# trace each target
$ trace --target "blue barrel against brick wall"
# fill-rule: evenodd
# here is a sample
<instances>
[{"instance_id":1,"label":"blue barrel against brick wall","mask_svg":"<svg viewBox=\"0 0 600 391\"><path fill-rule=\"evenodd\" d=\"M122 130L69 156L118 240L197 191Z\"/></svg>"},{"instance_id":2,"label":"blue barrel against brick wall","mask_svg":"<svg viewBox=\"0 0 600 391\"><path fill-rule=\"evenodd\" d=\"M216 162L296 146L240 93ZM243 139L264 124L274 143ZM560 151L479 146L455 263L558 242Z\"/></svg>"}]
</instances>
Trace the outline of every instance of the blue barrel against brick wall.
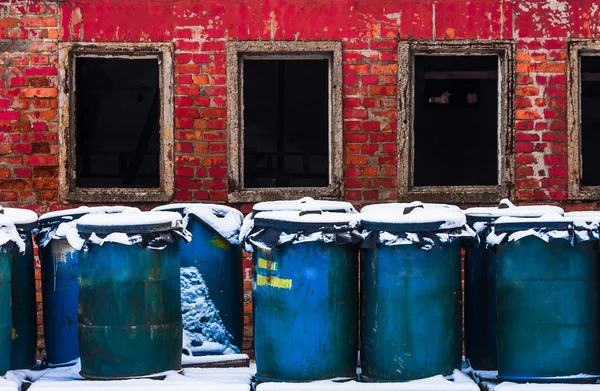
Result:
<instances>
[{"instance_id":1,"label":"blue barrel against brick wall","mask_svg":"<svg viewBox=\"0 0 600 391\"><path fill-rule=\"evenodd\" d=\"M361 222L364 232L370 232L363 244L361 260L361 380L374 382L405 381L442 374L448 375L461 366L461 251L460 236L475 236L465 225L465 217L460 211L436 208L432 213L423 209L408 210L405 215L403 210L367 208L367 212L361 212ZM447 236L440 240L438 234Z\"/></svg>"},{"instance_id":2,"label":"blue barrel against brick wall","mask_svg":"<svg viewBox=\"0 0 600 391\"><path fill-rule=\"evenodd\" d=\"M117 213L130 208L120 207L80 207L80 208L57 211L42 215L39 220L40 232L35 238L38 242L41 265L44 336L47 360L50 366L72 363L79 357L79 349L77 329L77 314L79 289L78 280L78 253L69 243L62 232L56 232L62 223L70 223L89 213Z\"/></svg>"},{"instance_id":3,"label":"blue barrel against brick wall","mask_svg":"<svg viewBox=\"0 0 600 391\"><path fill-rule=\"evenodd\" d=\"M547 216L539 219L513 219L501 218L496 221L493 234L488 235L488 243L499 243L497 249L497 323L498 375L499 379L521 382L574 382L597 379L577 375L581 374L600 375L600 267L597 241L588 239L597 234L583 228L584 234L578 236L572 219L557 215L551 219Z\"/></svg>"},{"instance_id":4,"label":"blue barrel against brick wall","mask_svg":"<svg viewBox=\"0 0 600 391\"><path fill-rule=\"evenodd\" d=\"M343 243L339 240L325 242L317 231L321 229L330 231L329 235L349 235L350 222L356 223L356 215L337 213L324 213L315 217L311 214L299 217L299 212L265 212L254 215L255 232L262 232L269 244L264 244L260 238L250 235L250 240L254 247L253 262L254 339L258 381L308 381L341 377L353 378L356 374L358 299L357 263L358 255L357 245L350 242ZM301 231L305 234L313 232L312 240L296 243L290 236ZM284 230L289 236L276 239Z\"/></svg>"},{"instance_id":5,"label":"blue barrel against brick wall","mask_svg":"<svg viewBox=\"0 0 600 391\"><path fill-rule=\"evenodd\" d=\"M12 257L11 262L12 320L13 327L11 359L11 369L29 369L36 365L37 341L37 315L35 273L34 251L31 231L37 227L38 215L34 212L26 209L4 208L4 215L14 223L25 244L25 253L15 251L11 252Z\"/></svg>"},{"instance_id":6,"label":"blue barrel against brick wall","mask_svg":"<svg viewBox=\"0 0 600 391\"><path fill-rule=\"evenodd\" d=\"M464 279L465 298L464 313L464 332L465 356L472 367L481 370L497 370L496 332L496 252L486 246L486 239L489 225L498 218L503 216L522 217L538 217L548 213L564 214L560 207L548 206L515 206L506 200L502 200L498 207L482 207L470 208L465 211L467 218L467 223L476 230L480 238L479 245L465 248Z\"/></svg>"},{"instance_id":7,"label":"blue barrel against brick wall","mask_svg":"<svg viewBox=\"0 0 600 391\"><path fill-rule=\"evenodd\" d=\"M173 233L174 227L181 227L181 215L171 212L126 212L120 215L87 215L77 221L78 232L89 241L79 255L79 343L81 355L81 375L89 379L112 379L144 376L181 368L182 324L180 297L180 277L178 239Z\"/></svg>"},{"instance_id":8,"label":"blue barrel against brick wall","mask_svg":"<svg viewBox=\"0 0 600 391\"><path fill-rule=\"evenodd\" d=\"M219 313L225 327L232 337L232 344L241 350L243 341L243 303L244 305L242 251L239 242L239 232L242 220L242 214L235 209L221 205L187 203L189 204L174 204L157 207L154 211L171 211L178 212L185 216L187 223L186 228L193 236L192 242L180 245L180 267L194 267L200 272L205 283L208 288L210 297ZM202 349L202 354L209 354L222 353Z\"/></svg>"}]
</instances>

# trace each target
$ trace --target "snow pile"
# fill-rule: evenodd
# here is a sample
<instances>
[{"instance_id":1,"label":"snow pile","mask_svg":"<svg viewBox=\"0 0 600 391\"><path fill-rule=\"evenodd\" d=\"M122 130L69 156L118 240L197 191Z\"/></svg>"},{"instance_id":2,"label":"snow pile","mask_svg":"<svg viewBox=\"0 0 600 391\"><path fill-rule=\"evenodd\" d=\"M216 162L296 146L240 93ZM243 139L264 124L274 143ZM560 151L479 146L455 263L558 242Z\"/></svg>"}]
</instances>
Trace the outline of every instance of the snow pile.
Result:
<instances>
[{"instance_id":1,"label":"snow pile","mask_svg":"<svg viewBox=\"0 0 600 391\"><path fill-rule=\"evenodd\" d=\"M525 384L519 384L508 382L504 382L494 387L494 391L596 391L600 389L600 385L596 384L533 384L529 383Z\"/></svg>"},{"instance_id":2,"label":"snow pile","mask_svg":"<svg viewBox=\"0 0 600 391\"><path fill-rule=\"evenodd\" d=\"M243 217L242 213L235 209L220 205L210 205L200 204L187 207L184 211L185 217L183 223L186 228L191 214L209 226L220 235L229 242L234 245L239 245L240 235L240 230L242 223Z\"/></svg>"},{"instance_id":3,"label":"snow pile","mask_svg":"<svg viewBox=\"0 0 600 391\"><path fill-rule=\"evenodd\" d=\"M6 208L0 209L0 214L3 214L15 224L17 228L21 225L28 225L36 223L38 219L38 217L36 213L32 211L27 209L14 208L10 208Z\"/></svg>"},{"instance_id":4,"label":"snow pile","mask_svg":"<svg viewBox=\"0 0 600 391\"><path fill-rule=\"evenodd\" d=\"M391 213L398 212L403 213L405 209L411 209L417 207L421 207L427 209L445 209L463 213L463 211L458 207L454 205L434 203L423 203L419 201L415 201L410 203L388 203L367 205L361 209L361 213L374 212L393 212Z\"/></svg>"},{"instance_id":5,"label":"snow pile","mask_svg":"<svg viewBox=\"0 0 600 391\"><path fill-rule=\"evenodd\" d=\"M239 349L230 342L233 338L226 329L214 304L209 297L209 291L199 271L194 267L185 267L181 269L181 291L183 326L183 351L189 355L220 354L235 354L240 353Z\"/></svg>"},{"instance_id":6,"label":"snow pile","mask_svg":"<svg viewBox=\"0 0 600 391\"><path fill-rule=\"evenodd\" d=\"M565 211L561 208L556 206L544 205L538 205L516 206L507 199L500 200L499 207L475 207L465 210L465 214L469 217L474 218L483 218L489 220L491 220L502 217L513 217L530 218L539 217L548 214L554 214L563 215Z\"/></svg>"},{"instance_id":7,"label":"snow pile","mask_svg":"<svg viewBox=\"0 0 600 391\"><path fill-rule=\"evenodd\" d=\"M12 246L16 246L20 253L24 254L26 245L24 241L17 230L15 224L10 220L2 215L0 215L0 248Z\"/></svg>"}]
</instances>

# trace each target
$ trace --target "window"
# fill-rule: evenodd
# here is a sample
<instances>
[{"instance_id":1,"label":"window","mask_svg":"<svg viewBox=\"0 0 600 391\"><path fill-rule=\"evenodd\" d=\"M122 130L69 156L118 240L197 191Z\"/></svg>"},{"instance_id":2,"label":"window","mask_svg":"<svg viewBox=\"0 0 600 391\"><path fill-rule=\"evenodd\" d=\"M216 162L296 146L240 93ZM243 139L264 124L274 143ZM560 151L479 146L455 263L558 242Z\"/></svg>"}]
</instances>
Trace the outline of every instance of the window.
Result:
<instances>
[{"instance_id":1,"label":"window","mask_svg":"<svg viewBox=\"0 0 600 391\"><path fill-rule=\"evenodd\" d=\"M600 44L596 41L574 41L569 43L569 79L567 85L571 88L568 93L569 105L568 115L569 139L568 151L569 183L569 199L585 199L596 200L600 199L600 156L597 151L600 144L600 87Z\"/></svg>"},{"instance_id":2,"label":"window","mask_svg":"<svg viewBox=\"0 0 600 391\"><path fill-rule=\"evenodd\" d=\"M400 193L402 198L435 201L474 202L492 202L508 194L508 184L511 179L510 156L512 148L509 144L508 129L511 125L508 92L509 79L508 64L511 60L511 45L502 43L469 45L458 43L407 43L400 45L399 90L405 92L400 98L400 114L406 121L401 121L400 134L401 139L407 140L409 148L400 149Z\"/></svg>"},{"instance_id":3,"label":"window","mask_svg":"<svg viewBox=\"0 0 600 391\"><path fill-rule=\"evenodd\" d=\"M172 194L172 146L172 129L170 48L167 44L159 48L149 45L130 44L125 46L76 44L71 44L61 48L61 71L66 76L61 93L64 112L61 129L68 143L62 147L61 158L65 159L62 165L61 187L67 200L88 202L133 201L167 201Z\"/></svg>"},{"instance_id":4,"label":"window","mask_svg":"<svg viewBox=\"0 0 600 391\"><path fill-rule=\"evenodd\" d=\"M291 42L231 42L228 47L228 80L232 81L229 86L230 145L231 176L229 202L252 202L264 199L285 198L296 198L301 195L341 197L341 171L342 167L341 128L341 48L339 43Z\"/></svg>"}]
</instances>

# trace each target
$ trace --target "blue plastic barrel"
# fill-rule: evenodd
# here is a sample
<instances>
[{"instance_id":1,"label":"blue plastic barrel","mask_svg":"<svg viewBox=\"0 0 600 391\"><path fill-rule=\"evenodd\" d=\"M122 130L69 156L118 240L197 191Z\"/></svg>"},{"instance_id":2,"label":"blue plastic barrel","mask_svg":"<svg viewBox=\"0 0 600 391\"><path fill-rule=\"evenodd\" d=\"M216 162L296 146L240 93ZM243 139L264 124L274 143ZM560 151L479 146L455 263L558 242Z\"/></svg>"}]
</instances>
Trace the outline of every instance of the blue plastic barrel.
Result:
<instances>
[{"instance_id":1,"label":"blue plastic barrel","mask_svg":"<svg viewBox=\"0 0 600 391\"><path fill-rule=\"evenodd\" d=\"M126 212L121 214L87 215L77 221L77 230L86 243L79 255L79 343L81 354L81 375L89 379L114 379L144 376L181 368L182 322L180 299L180 279L178 235L186 231L182 230L181 214L170 212Z\"/></svg>"},{"instance_id":2,"label":"blue plastic barrel","mask_svg":"<svg viewBox=\"0 0 600 391\"><path fill-rule=\"evenodd\" d=\"M2 214L0 214L0 375L4 375L10 368L11 362L12 338L13 334L12 317L11 292L11 261L15 253L25 253L25 243L20 236L13 222L7 217ZM1 207L0 212L3 212Z\"/></svg>"},{"instance_id":3,"label":"blue plastic barrel","mask_svg":"<svg viewBox=\"0 0 600 391\"><path fill-rule=\"evenodd\" d=\"M14 223L25 244L25 253L15 251L11 252L11 275L13 334L11 357L11 369L29 369L36 365L37 335L37 315L34 254L32 235L32 230L37 227L38 215L34 212L26 209L10 208L4 208L4 215Z\"/></svg>"},{"instance_id":4,"label":"blue plastic barrel","mask_svg":"<svg viewBox=\"0 0 600 391\"><path fill-rule=\"evenodd\" d=\"M356 375L358 307L358 286L357 275L358 249L355 243L358 239L357 226L357 215L350 214L322 212L318 214L288 211L258 213L254 217L254 227L248 239L254 248L253 263L254 339L258 381L309 381L334 378L352 378Z\"/></svg>"},{"instance_id":5,"label":"blue plastic barrel","mask_svg":"<svg viewBox=\"0 0 600 391\"><path fill-rule=\"evenodd\" d=\"M507 200L502 200L498 207L480 207L470 208L465 211L467 218L467 223L476 230L480 238L479 245L465 248L464 278L465 282L464 331L465 356L472 367L481 370L497 370L496 330L496 252L486 245L486 238L492 223L498 218L504 216L530 218L539 217L547 213L564 214L563 210L559 207L543 205L521 206L515 206Z\"/></svg>"},{"instance_id":6,"label":"blue plastic barrel","mask_svg":"<svg viewBox=\"0 0 600 391\"><path fill-rule=\"evenodd\" d=\"M475 235L466 225L464 214L452 208L427 208L426 204L417 208L393 209L372 208L361 214L362 228L366 234L361 257L361 380L373 382L407 381L441 374L450 375L454 369L461 367L461 238L470 238Z\"/></svg>"},{"instance_id":7,"label":"blue plastic barrel","mask_svg":"<svg viewBox=\"0 0 600 391\"><path fill-rule=\"evenodd\" d=\"M497 278L496 283L497 321L498 379L519 382L569 382L596 381L600 374L600 259L598 255L598 219L581 220L557 215L545 215L540 218L526 219L501 217L497 220L492 231L488 236L488 244L497 246Z\"/></svg>"},{"instance_id":8,"label":"blue plastic barrel","mask_svg":"<svg viewBox=\"0 0 600 391\"><path fill-rule=\"evenodd\" d=\"M72 363L79 357L79 348L77 330L79 285L78 284L78 253L66 238L67 232L75 227L73 223L79 218L89 213L97 214L102 213L119 213L126 209L132 209L125 207L82 207L74 209L70 209L52 212L39 216L39 229L36 238L41 265L44 336L46 352L46 358L50 366L54 366Z\"/></svg>"},{"instance_id":9,"label":"blue plastic barrel","mask_svg":"<svg viewBox=\"0 0 600 391\"><path fill-rule=\"evenodd\" d=\"M204 287L199 286L194 289L187 287L188 284L205 284L207 295L204 299L213 303L218 313L209 321L205 321L192 314L188 315L187 308L194 299L193 297L182 297L182 310L186 311L183 325L191 340L184 348L187 354L197 355L239 353L243 342L243 306L244 302L242 252L239 242L239 233L243 216L238 210L222 205L185 203L165 205L155 208L154 211L172 211L181 213L184 217L184 224L193 237L191 242L180 246L183 295L187 292L192 295ZM202 278L190 279L183 268L195 268ZM213 332L224 327L225 333Z\"/></svg>"}]
</instances>

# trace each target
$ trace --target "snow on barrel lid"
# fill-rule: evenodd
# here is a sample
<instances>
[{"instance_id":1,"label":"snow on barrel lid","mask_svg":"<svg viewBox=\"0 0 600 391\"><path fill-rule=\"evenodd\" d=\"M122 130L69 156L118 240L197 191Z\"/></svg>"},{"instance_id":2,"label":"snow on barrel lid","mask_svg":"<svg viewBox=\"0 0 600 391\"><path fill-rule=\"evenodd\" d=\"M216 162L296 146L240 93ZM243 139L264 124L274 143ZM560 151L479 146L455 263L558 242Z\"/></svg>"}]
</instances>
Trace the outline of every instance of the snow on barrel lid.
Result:
<instances>
[{"instance_id":1,"label":"snow on barrel lid","mask_svg":"<svg viewBox=\"0 0 600 391\"><path fill-rule=\"evenodd\" d=\"M40 216L39 221L41 224L45 224L62 221L71 220L75 219L87 214L111 214L120 213L126 210L139 210L138 208L123 206L97 206L95 207L81 206L77 208L59 210L47 213Z\"/></svg>"},{"instance_id":2,"label":"snow on barrel lid","mask_svg":"<svg viewBox=\"0 0 600 391\"><path fill-rule=\"evenodd\" d=\"M10 242L14 242L17 246L20 252L23 253L25 250L25 243L17 231L14 223L11 219L4 215L0 215L0 247L1 247Z\"/></svg>"},{"instance_id":3,"label":"snow on barrel lid","mask_svg":"<svg viewBox=\"0 0 600 391\"><path fill-rule=\"evenodd\" d=\"M439 207L435 208L426 208L423 204L417 203L412 203L411 207L402 209L384 208L380 209L376 208L371 209L371 211L361 212L361 220L363 228L375 230L399 232L417 232L434 231L458 228L464 227L466 223L466 216L460 211L450 208Z\"/></svg>"},{"instance_id":4,"label":"snow on barrel lid","mask_svg":"<svg viewBox=\"0 0 600 391\"><path fill-rule=\"evenodd\" d=\"M356 228L360 221L360 215L353 213L339 213L324 211L317 208L308 208L300 211L284 210L261 212L256 214L254 218L255 226L269 228L276 228L294 230L318 230L325 227L338 228L341 230L348 230Z\"/></svg>"},{"instance_id":5,"label":"snow on barrel lid","mask_svg":"<svg viewBox=\"0 0 600 391\"><path fill-rule=\"evenodd\" d=\"M38 216L35 212L27 209L4 207L0 212L15 224L17 228L27 230L31 230L37 226Z\"/></svg>"},{"instance_id":6,"label":"snow on barrel lid","mask_svg":"<svg viewBox=\"0 0 600 391\"><path fill-rule=\"evenodd\" d=\"M518 231L531 229L554 230L563 230L571 228L574 226L580 226L585 225L585 219L577 217L566 217L557 213L548 213L538 217L520 217L504 216L497 219L494 224L495 230L499 232L508 231Z\"/></svg>"},{"instance_id":7,"label":"snow on barrel lid","mask_svg":"<svg viewBox=\"0 0 600 391\"><path fill-rule=\"evenodd\" d=\"M556 206L546 205L538 205L516 206L507 199L502 199L497 207L476 207L470 208L465 211L466 215L471 219L489 221L491 221L501 217L506 217L531 218L540 217L547 214L554 214L563 215L565 211L561 208Z\"/></svg>"},{"instance_id":8,"label":"snow on barrel lid","mask_svg":"<svg viewBox=\"0 0 600 391\"><path fill-rule=\"evenodd\" d=\"M137 209L123 211L122 213L104 214L87 214L78 219L76 223L78 231L86 233L104 233L108 234L116 232L125 233L144 233L165 231L180 227L182 218L180 214L175 212L159 211L142 212Z\"/></svg>"},{"instance_id":9,"label":"snow on barrel lid","mask_svg":"<svg viewBox=\"0 0 600 391\"><path fill-rule=\"evenodd\" d=\"M255 214L260 212L275 211L300 211L304 209L308 206L315 209L317 208L324 212L356 213L358 213L350 203L341 201L315 200L310 197L305 197L297 200L286 200L262 202L258 203L253 206L253 213Z\"/></svg>"},{"instance_id":10,"label":"snow on barrel lid","mask_svg":"<svg viewBox=\"0 0 600 391\"><path fill-rule=\"evenodd\" d=\"M417 207L421 205L424 209L437 208L444 208L463 213L463 211L458 207L454 205L434 203L423 203L419 201L408 203L391 203L373 204L365 206L361 209L361 213L380 211L384 212L387 211L398 211L401 213L407 208L412 208Z\"/></svg>"},{"instance_id":11,"label":"snow on barrel lid","mask_svg":"<svg viewBox=\"0 0 600 391\"><path fill-rule=\"evenodd\" d=\"M186 216L191 215L196 217L207 225L232 244L239 244L239 234L243 218L243 214L236 209L220 204L194 203L176 203L161 206L154 208L153 211L174 211L182 213ZM187 226L187 218L184 222Z\"/></svg>"}]
</instances>

